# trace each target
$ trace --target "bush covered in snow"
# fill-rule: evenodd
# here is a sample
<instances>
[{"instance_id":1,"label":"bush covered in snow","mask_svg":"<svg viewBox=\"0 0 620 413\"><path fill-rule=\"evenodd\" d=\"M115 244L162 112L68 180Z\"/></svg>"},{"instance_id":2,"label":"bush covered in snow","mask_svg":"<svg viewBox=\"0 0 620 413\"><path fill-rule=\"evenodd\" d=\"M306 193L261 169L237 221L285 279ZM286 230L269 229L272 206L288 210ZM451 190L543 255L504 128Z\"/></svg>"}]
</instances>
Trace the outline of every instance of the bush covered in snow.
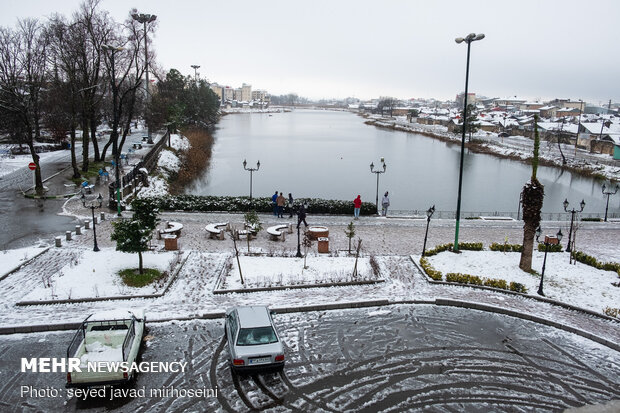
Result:
<instances>
[{"instance_id":1,"label":"bush covered in snow","mask_svg":"<svg viewBox=\"0 0 620 413\"><path fill-rule=\"evenodd\" d=\"M179 195L177 196L160 196L152 198L160 210L214 212L218 211L233 212L245 212L251 209L260 212L272 212L273 208L271 198L265 197L254 198L250 201L249 197L245 196L211 196ZM328 214L341 215L352 214L353 210L353 201L331 200L327 200L315 198L298 198L295 204L305 204L307 213L312 214ZM366 202L362 203L361 214L366 215L376 214L376 209L375 204Z\"/></svg>"}]
</instances>

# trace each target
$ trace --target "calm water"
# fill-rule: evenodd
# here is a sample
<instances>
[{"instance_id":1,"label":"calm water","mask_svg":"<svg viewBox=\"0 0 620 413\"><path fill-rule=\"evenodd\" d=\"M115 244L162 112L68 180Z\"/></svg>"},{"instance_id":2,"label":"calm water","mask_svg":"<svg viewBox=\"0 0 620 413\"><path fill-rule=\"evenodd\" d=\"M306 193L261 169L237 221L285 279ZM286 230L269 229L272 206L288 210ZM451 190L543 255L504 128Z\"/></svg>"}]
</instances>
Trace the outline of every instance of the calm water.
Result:
<instances>
[{"instance_id":1,"label":"calm water","mask_svg":"<svg viewBox=\"0 0 620 413\"><path fill-rule=\"evenodd\" d=\"M425 210L434 203L438 210L456 210L460 145L446 143L416 134L380 129L363 124L363 118L347 112L298 110L290 113L229 115L223 118L216 133L211 166L187 192L200 195L249 195L250 173L243 169L242 162L246 158L249 166L255 167L258 159L261 163L260 170L253 173L253 196L271 196L276 189L286 194L291 191L294 197L317 197L329 199L353 199L359 193L364 201L375 202L376 190L376 175L370 173L369 163L380 164L380 158L385 157L387 172L380 175L379 188L380 197L386 190L390 192L391 208L402 210ZM462 211L517 211L520 190L531 175L531 168L526 164L482 154L465 153ZM604 212L605 202L599 183L592 179L579 177L555 168L540 167L537 176L545 187L544 212L561 212L565 197L576 207L583 197L587 203L584 212ZM610 199L610 212L620 212L620 193Z\"/></svg>"}]
</instances>

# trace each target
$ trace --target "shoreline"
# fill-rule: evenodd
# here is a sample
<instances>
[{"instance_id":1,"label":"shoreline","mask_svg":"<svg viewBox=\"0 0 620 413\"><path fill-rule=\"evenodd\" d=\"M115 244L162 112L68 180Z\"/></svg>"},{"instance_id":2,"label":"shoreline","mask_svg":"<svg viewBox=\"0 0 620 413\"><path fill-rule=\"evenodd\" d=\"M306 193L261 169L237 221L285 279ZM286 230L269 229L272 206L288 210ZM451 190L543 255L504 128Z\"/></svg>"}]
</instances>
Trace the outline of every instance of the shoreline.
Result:
<instances>
[{"instance_id":1,"label":"shoreline","mask_svg":"<svg viewBox=\"0 0 620 413\"><path fill-rule=\"evenodd\" d=\"M461 138L454 139L449 136L439 134L429 130L424 130L422 125L415 123L410 125L419 125L410 127L400 124L396 120L382 119L372 119L363 114L357 114L365 119L364 123L370 126L374 126L379 128L418 134L448 143L456 144L460 144ZM582 176L595 179L601 181L608 180L614 183L620 181L620 165L615 173L606 174L602 171L593 167L590 163L586 164L591 168L585 170L583 166L562 165L551 159L540 157L538 164L542 166L553 167ZM507 153L497 150L493 150L496 148L500 149L500 146L490 145L474 136L471 141L465 142L465 148L475 153L487 154L493 156L503 159L507 159L521 162L529 165L532 157L513 149L511 153ZM504 150L511 149L505 146Z\"/></svg>"}]
</instances>

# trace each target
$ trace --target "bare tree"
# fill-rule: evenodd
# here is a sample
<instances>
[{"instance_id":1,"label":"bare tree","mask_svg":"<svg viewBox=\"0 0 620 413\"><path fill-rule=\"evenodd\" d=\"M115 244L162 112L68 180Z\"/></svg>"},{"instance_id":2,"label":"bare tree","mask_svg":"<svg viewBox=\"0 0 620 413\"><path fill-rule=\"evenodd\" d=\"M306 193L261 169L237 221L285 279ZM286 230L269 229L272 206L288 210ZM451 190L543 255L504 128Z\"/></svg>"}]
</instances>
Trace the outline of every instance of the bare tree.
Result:
<instances>
[{"instance_id":1,"label":"bare tree","mask_svg":"<svg viewBox=\"0 0 620 413\"><path fill-rule=\"evenodd\" d=\"M45 84L47 40L42 27L36 19L26 19L18 22L17 30L5 28L0 28L0 111L2 116L1 126L10 132L16 140L27 145L36 166L35 173L35 188L36 192L42 192L43 188L39 159L34 147L34 140L40 136L41 122L41 93Z\"/></svg>"}]
</instances>

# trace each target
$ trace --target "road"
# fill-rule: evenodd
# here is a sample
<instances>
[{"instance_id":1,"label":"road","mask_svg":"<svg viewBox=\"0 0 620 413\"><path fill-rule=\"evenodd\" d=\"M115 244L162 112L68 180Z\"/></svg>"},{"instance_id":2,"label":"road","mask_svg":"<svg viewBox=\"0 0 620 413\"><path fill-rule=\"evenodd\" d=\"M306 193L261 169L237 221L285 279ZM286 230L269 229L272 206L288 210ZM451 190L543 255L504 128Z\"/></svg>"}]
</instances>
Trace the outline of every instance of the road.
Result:
<instances>
[{"instance_id":1,"label":"road","mask_svg":"<svg viewBox=\"0 0 620 413\"><path fill-rule=\"evenodd\" d=\"M33 186L32 172L28 169L26 161L23 167L1 177L0 182L0 224L0 249L8 249L31 245L41 239L49 242L51 233L61 234L75 226L74 218L56 215L61 211L64 199L52 199L46 200L25 198L21 192ZM70 152L66 150L47 154L41 162L42 175L45 179L67 168L70 164Z\"/></svg>"},{"instance_id":2,"label":"road","mask_svg":"<svg viewBox=\"0 0 620 413\"><path fill-rule=\"evenodd\" d=\"M132 389L145 391L144 397L98 397L81 400L66 397L63 373L19 373L20 359L24 357L63 357L73 333L60 332L1 337L0 379L0 406L3 411L72 411L86 409L90 411L223 411L227 412L276 411L338 412L343 411L427 411L440 412L469 411L557 411L571 406L607 402L620 394L620 353L562 331L506 316L471 310L423 305L399 305L372 309L280 314L275 319L286 348L287 363L283 372L234 377L230 370L221 320L150 324L142 361L187 361L185 373L141 373ZM151 389L168 390L211 389L211 397L149 397ZM32 397L33 393L20 394L21 386L33 390L57 389L58 397Z\"/></svg>"}]
</instances>

